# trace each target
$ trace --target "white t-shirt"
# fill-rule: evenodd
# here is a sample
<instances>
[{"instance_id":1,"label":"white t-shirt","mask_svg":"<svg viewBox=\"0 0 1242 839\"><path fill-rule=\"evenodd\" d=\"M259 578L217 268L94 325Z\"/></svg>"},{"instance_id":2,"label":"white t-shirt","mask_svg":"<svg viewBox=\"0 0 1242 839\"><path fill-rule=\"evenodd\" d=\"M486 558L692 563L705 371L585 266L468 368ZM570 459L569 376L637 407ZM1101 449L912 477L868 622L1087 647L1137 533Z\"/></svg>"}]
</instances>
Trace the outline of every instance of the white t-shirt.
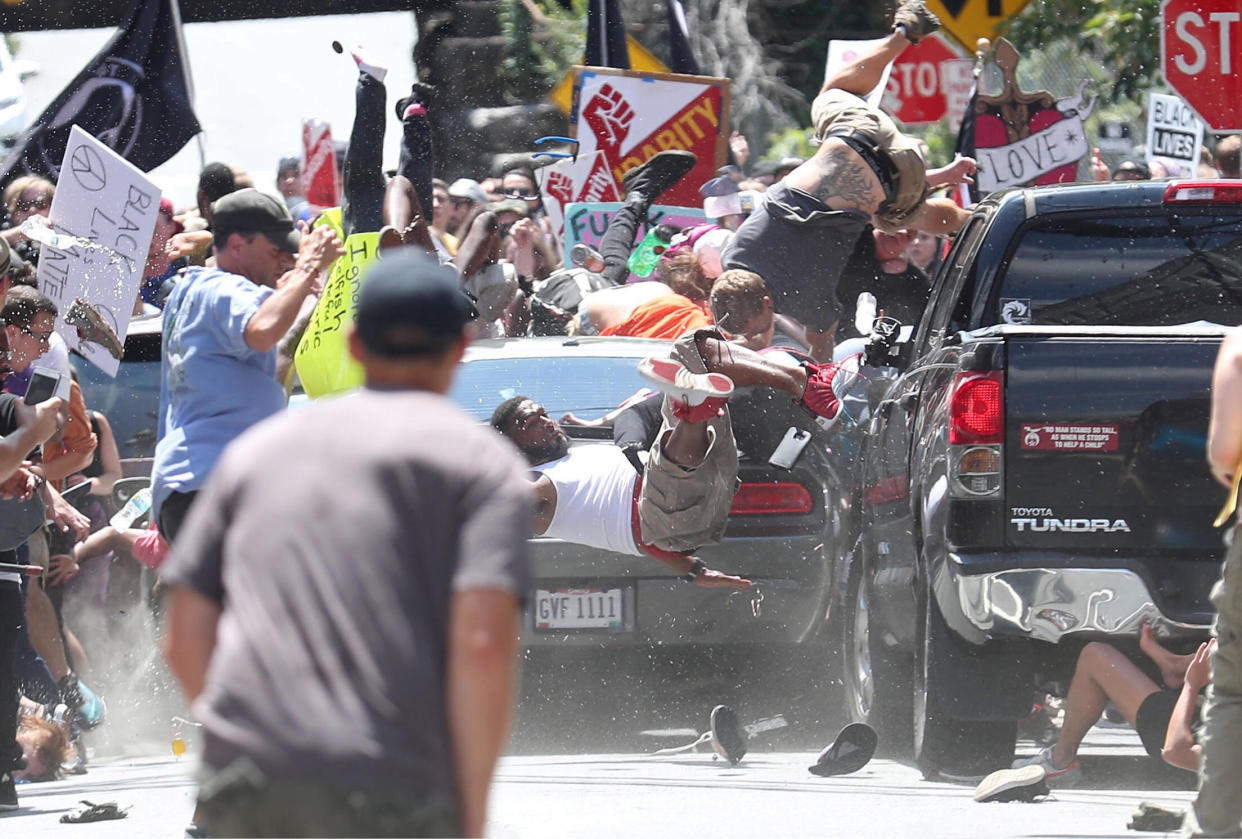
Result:
<instances>
[{"instance_id":1,"label":"white t-shirt","mask_svg":"<svg viewBox=\"0 0 1242 839\"><path fill-rule=\"evenodd\" d=\"M620 448L609 444L588 444L574 447L561 459L534 467L552 481L557 493L556 508L551 522L544 535L574 543L630 555L642 555L634 539L633 526L634 487L638 474Z\"/></svg>"}]
</instances>

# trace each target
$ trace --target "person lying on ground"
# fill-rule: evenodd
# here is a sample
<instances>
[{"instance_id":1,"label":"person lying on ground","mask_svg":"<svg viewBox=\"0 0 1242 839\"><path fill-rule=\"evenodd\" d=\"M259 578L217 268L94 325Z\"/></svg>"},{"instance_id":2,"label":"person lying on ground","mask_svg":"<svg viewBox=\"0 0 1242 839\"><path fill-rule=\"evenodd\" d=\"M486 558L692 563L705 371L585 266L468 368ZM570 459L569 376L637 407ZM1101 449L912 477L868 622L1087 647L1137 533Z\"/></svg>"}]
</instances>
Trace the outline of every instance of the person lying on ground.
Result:
<instances>
[{"instance_id":1,"label":"person lying on ground","mask_svg":"<svg viewBox=\"0 0 1242 839\"><path fill-rule=\"evenodd\" d=\"M1210 642L1202 644L1194 655L1177 655L1160 645L1148 625L1141 629L1140 648L1159 669L1164 686L1159 685L1114 646L1101 642L1089 642L1081 652L1067 693L1060 735L1056 743L1031 757L1016 760L1011 768L1041 765L1050 784L1064 783L1080 774L1077 753L1085 735L1101 717L1107 704L1111 701L1139 735L1148 754L1180 768L1194 771L1198 768L1199 747L1194 744L1193 730L1198 727L1195 710L1197 697L1208 681L1207 657L1211 648Z\"/></svg>"},{"instance_id":2,"label":"person lying on ground","mask_svg":"<svg viewBox=\"0 0 1242 839\"><path fill-rule=\"evenodd\" d=\"M762 386L785 392L819 415L836 411L836 399L822 378L823 368L764 356L728 341L717 328L690 332L673 344L672 358L648 358L639 363L639 373L664 394L661 427L643 467L619 447L603 445L571 447L567 436L541 405L526 396L515 396L498 405L490 421L493 427L514 442L541 476L531 483L538 503L534 533L635 556L646 554L676 570L686 580L705 587L746 588L750 581L710 569L693 555L698 548L721 540L738 479L738 454L727 403L736 386Z\"/></svg>"}]
</instances>

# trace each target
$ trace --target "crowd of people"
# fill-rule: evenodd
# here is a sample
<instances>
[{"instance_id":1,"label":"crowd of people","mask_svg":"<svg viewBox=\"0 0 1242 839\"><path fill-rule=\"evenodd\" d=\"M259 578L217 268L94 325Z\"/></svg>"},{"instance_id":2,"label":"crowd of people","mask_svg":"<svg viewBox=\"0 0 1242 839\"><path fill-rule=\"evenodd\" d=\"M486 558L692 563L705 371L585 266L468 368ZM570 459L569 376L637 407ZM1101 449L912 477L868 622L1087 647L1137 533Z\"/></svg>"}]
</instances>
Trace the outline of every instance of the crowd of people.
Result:
<instances>
[{"instance_id":1,"label":"crowd of people","mask_svg":"<svg viewBox=\"0 0 1242 839\"><path fill-rule=\"evenodd\" d=\"M970 213L941 192L972 180L976 163L966 156L932 167L927 147L863 100L891 61L940 25L920 0L902 0L890 35L828 78L811 108L817 148L811 157L752 162L744 136L730 137L731 163L702 188L705 223L667 233L652 280L632 281L635 241L660 197L696 165L693 153L665 149L623 175L621 203L596 249L579 243L567 255L544 205L538 170L526 158L489 177L437 180L430 124L435 92L419 82L396 103L403 138L396 172L381 169L386 94L384 61L357 47L356 122L343 152L340 226L313 223L324 209L307 203L298 157L281 158L271 196L238 167L213 162L202 169L194 208L162 202L132 315L163 318L161 389L149 521L111 524L122 465L106 416L87 407L57 326L58 307L34 287L40 246L21 231L30 215L49 215L56 184L37 175L14 179L2 193L7 227L0 231L3 377L0 421L0 810L17 808L16 783L87 770L84 735L105 722L105 701L82 680L103 634L64 608L68 596L100 603L113 562L133 559L158 573L167 614L166 659L205 728L198 807L188 835L482 835L490 777L508 731L519 615L528 579L526 538L537 533L660 561L692 585L742 589L751 581L707 566L695 551L721 539L739 469L730 404L736 388L767 388L829 423L841 408L833 384L842 342L866 336L877 312L913 324L929 299L929 278ZM1163 688L1115 648L1097 642L1083 647L1056 743L983 782L980 801L1073 777L1079 744L1110 701L1136 729L1151 755L1203 774L1196 836L1239 827L1232 756L1221 757L1235 730L1235 684L1221 682L1220 662L1238 654L1232 633L1186 657L1168 652L1146 631L1141 646L1162 676ZM617 446L570 447L564 428L600 420L553 416L522 393L497 405L488 429L470 421L445 396L470 339L550 334L669 338L672 353L638 364L650 387L608 415ZM360 287L348 350L366 374L361 392L286 413L297 347L331 267L353 233L378 233L381 253ZM1196 174L1238 177L1239 138L1228 137ZM1197 696L1208 683L1210 654L1219 668L1203 748L1195 742ZM1110 172L1096 154L1091 171L1097 180L1160 176L1132 160ZM1232 482L1238 452L1221 448L1212 461L1222 482ZM1227 614L1235 548L1216 604ZM55 385L49 398L22 398L48 375ZM1229 367L1218 373L1218 394L1233 386ZM1219 399L1214 414L1224 424L1234 410Z\"/></svg>"}]
</instances>

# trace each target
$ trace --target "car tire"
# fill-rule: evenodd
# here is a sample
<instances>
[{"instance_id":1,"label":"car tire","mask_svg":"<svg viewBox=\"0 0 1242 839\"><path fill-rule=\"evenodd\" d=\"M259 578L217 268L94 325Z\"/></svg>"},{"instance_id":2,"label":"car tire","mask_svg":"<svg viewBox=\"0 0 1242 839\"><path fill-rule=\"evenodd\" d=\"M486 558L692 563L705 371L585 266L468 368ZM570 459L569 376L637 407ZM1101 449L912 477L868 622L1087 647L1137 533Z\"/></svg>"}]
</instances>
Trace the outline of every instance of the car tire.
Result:
<instances>
[{"instance_id":1,"label":"car tire","mask_svg":"<svg viewBox=\"0 0 1242 839\"><path fill-rule=\"evenodd\" d=\"M851 721L864 723L876 730L879 738L879 749L891 756L908 756L911 739L911 659L899 650L884 645L879 636L880 629L869 606L872 595L861 569L856 568L852 574L841 622L842 636L842 667L846 710Z\"/></svg>"},{"instance_id":2,"label":"car tire","mask_svg":"<svg viewBox=\"0 0 1242 839\"><path fill-rule=\"evenodd\" d=\"M938 694L936 686L940 680L928 678L935 668L947 667L952 656L970 654L960 649L950 634L933 597L927 596L920 605L922 617L913 678L913 748L915 761L927 780L945 776L974 778L1010 766L1016 740L1016 723L1011 721L985 721L960 719L953 715L944 696Z\"/></svg>"}]
</instances>

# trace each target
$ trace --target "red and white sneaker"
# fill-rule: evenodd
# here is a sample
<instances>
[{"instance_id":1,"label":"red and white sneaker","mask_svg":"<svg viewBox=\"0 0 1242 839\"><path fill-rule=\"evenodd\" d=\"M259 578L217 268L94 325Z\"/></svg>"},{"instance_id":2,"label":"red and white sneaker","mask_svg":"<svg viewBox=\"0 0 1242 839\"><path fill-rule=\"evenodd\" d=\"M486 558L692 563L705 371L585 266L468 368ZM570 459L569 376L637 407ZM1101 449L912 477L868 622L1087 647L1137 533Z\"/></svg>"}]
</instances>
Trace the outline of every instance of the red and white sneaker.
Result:
<instances>
[{"instance_id":1,"label":"red and white sneaker","mask_svg":"<svg viewBox=\"0 0 1242 839\"><path fill-rule=\"evenodd\" d=\"M841 386L840 376L844 372L841 365L831 363L819 364L804 362L807 379L803 395L797 402L817 416L827 420L835 420L841 408L841 403L833 384Z\"/></svg>"},{"instance_id":2,"label":"red and white sneaker","mask_svg":"<svg viewBox=\"0 0 1242 839\"><path fill-rule=\"evenodd\" d=\"M639 374L670 398L675 416L686 421L702 421L716 415L734 390L733 382L728 376L718 373L694 374L678 362L672 359L651 357L644 359L638 365Z\"/></svg>"}]
</instances>

